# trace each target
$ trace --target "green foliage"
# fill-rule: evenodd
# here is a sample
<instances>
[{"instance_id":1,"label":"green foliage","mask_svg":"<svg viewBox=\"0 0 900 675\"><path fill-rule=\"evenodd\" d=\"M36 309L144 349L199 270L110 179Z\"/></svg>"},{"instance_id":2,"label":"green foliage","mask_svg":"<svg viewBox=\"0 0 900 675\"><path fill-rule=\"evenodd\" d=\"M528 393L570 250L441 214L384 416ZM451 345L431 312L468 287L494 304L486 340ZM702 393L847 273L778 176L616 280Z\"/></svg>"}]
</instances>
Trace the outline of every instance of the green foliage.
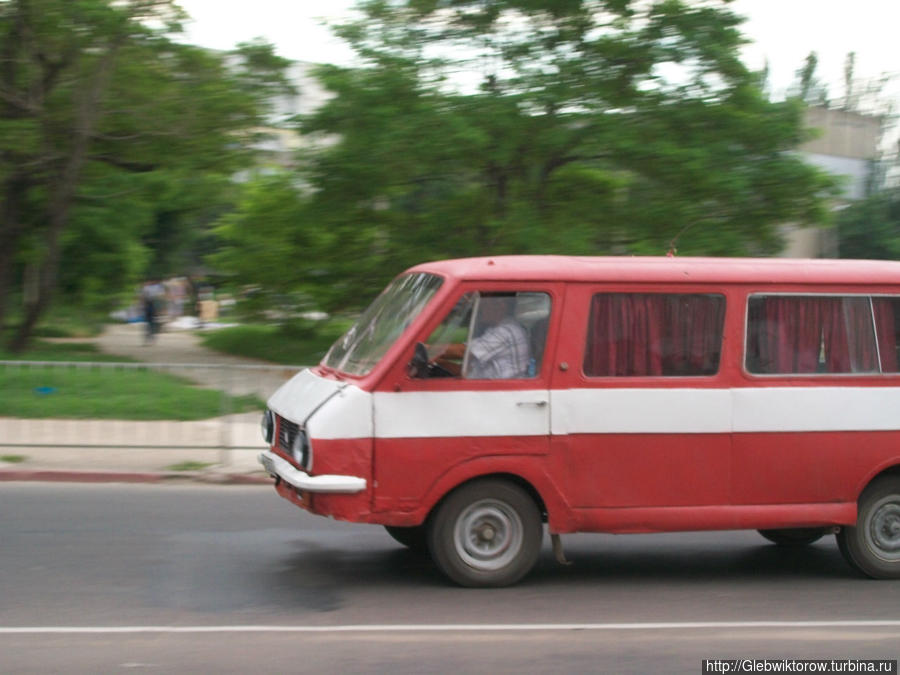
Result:
<instances>
[{"instance_id":1,"label":"green foliage","mask_svg":"<svg viewBox=\"0 0 900 675\"><path fill-rule=\"evenodd\" d=\"M761 90L762 76L748 71L739 60L740 20L720 2L601 0L483 0L362 2L363 19L337 28L359 53L361 68L320 67L316 74L334 97L300 124L310 139L332 139L306 158L306 196L285 177L249 186L237 214L224 221L218 233L231 243L217 264L238 272L241 282L314 296L326 310L363 305L399 270L426 259L502 253L661 254L674 247L684 254L737 255L774 253L782 246L775 226L785 222L824 223L834 182L790 152L806 139L800 101L772 103ZM262 222L270 209L275 219Z\"/></svg>"},{"instance_id":2,"label":"green foliage","mask_svg":"<svg viewBox=\"0 0 900 675\"><path fill-rule=\"evenodd\" d=\"M208 225L230 207L232 175L255 162L256 129L265 123L273 97L291 90L283 74L288 62L276 56L270 46L259 42L242 45L232 54L217 53L172 41L184 13L170 0L8 0L0 3L0 202L0 322L2 326L15 276L35 273L37 296L30 298L17 342L23 344L59 284L67 299L97 309L110 309L143 275L185 274L198 265L211 246Z\"/></svg>"},{"instance_id":3,"label":"green foliage","mask_svg":"<svg viewBox=\"0 0 900 675\"><path fill-rule=\"evenodd\" d=\"M320 256L332 235L327 229L319 226L297 227L309 219L307 202L293 176L285 172L255 177L242 187L240 199L236 209L219 220L214 231L220 242L220 250L208 258L215 267L228 271L232 282L250 292L245 294L251 309L274 307L281 311L310 309L311 301L304 301L304 294L311 290L305 280L318 278L321 263Z\"/></svg>"},{"instance_id":4,"label":"green foliage","mask_svg":"<svg viewBox=\"0 0 900 675\"><path fill-rule=\"evenodd\" d=\"M841 258L881 259L900 260L900 190L894 189L877 193L864 200L849 206L840 213L837 224L839 241L839 250Z\"/></svg>"},{"instance_id":5,"label":"green foliage","mask_svg":"<svg viewBox=\"0 0 900 675\"><path fill-rule=\"evenodd\" d=\"M202 334L204 346L225 353L289 365L311 365L319 363L330 346L348 329L351 322L344 320L333 320L326 322L293 322L282 326L274 325L251 324L220 329Z\"/></svg>"}]
</instances>

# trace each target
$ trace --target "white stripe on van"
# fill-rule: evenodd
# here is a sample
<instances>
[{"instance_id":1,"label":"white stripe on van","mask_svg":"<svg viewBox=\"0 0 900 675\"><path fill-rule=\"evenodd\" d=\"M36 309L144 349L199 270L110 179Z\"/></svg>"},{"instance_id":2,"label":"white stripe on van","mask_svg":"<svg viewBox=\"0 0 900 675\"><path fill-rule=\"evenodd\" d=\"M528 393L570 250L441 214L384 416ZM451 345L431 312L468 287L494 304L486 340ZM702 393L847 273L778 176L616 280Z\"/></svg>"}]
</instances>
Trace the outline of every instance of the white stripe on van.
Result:
<instances>
[{"instance_id":1,"label":"white stripe on van","mask_svg":"<svg viewBox=\"0 0 900 675\"><path fill-rule=\"evenodd\" d=\"M776 431L785 432L820 431L879 431L900 429L900 387L770 387L766 388L737 388L732 390L734 405L734 432Z\"/></svg>"},{"instance_id":2,"label":"white stripe on van","mask_svg":"<svg viewBox=\"0 0 900 675\"><path fill-rule=\"evenodd\" d=\"M553 390L551 394L551 427L554 434L616 433L729 433L732 429L732 395L729 389L604 389Z\"/></svg>"},{"instance_id":3,"label":"white stripe on van","mask_svg":"<svg viewBox=\"0 0 900 675\"><path fill-rule=\"evenodd\" d=\"M313 415L309 424L311 436L322 439L487 437L546 435L551 428L553 434L647 434L680 433L684 434L900 430L900 387L763 387L727 389L599 388L595 389L427 392L380 392L373 394L348 386ZM315 398L306 391L293 406L290 391L274 397L282 414L301 411Z\"/></svg>"},{"instance_id":4,"label":"white stripe on van","mask_svg":"<svg viewBox=\"0 0 900 675\"><path fill-rule=\"evenodd\" d=\"M476 391L454 392L432 392L376 393L374 397L375 409L375 436L381 438L531 436L548 434L550 426L550 399L547 390L517 390L496 392Z\"/></svg>"}]
</instances>

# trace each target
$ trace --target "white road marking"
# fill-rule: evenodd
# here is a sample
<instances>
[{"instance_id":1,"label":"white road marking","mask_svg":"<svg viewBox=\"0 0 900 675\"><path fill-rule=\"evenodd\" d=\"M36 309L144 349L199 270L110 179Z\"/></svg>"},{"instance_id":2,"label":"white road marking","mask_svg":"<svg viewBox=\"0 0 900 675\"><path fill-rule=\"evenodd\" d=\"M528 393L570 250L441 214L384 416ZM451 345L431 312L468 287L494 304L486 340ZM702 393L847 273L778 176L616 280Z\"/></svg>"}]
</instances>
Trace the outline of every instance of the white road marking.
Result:
<instances>
[{"instance_id":1,"label":"white road marking","mask_svg":"<svg viewBox=\"0 0 900 675\"><path fill-rule=\"evenodd\" d=\"M228 633L314 633L453 632L589 631L686 630L709 629L759 629L824 628L828 629L867 628L900 628L900 620L868 620L802 621L720 621L674 622L596 623L487 624L372 624L317 626L289 625L220 625L198 626L70 626L0 627L0 635L95 634L133 634L152 633L175 634Z\"/></svg>"}]
</instances>

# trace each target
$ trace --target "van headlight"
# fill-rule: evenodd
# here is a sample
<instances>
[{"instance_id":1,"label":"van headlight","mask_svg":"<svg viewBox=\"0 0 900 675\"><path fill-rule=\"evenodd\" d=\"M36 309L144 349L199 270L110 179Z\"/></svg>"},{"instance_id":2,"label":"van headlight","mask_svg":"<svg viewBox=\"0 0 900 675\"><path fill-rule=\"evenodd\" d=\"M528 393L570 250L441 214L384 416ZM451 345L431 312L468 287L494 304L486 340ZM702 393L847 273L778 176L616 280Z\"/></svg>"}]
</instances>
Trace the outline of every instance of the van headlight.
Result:
<instances>
[{"instance_id":1,"label":"van headlight","mask_svg":"<svg viewBox=\"0 0 900 675\"><path fill-rule=\"evenodd\" d=\"M264 413L261 422L261 429L263 438L267 445L271 446L274 438L275 426L275 420L273 412L268 409Z\"/></svg>"},{"instance_id":2,"label":"van headlight","mask_svg":"<svg viewBox=\"0 0 900 675\"><path fill-rule=\"evenodd\" d=\"M311 469L311 447L307 433L304 429L299 429L291 445L291 454L295 462L301 467L307 470Z\"/></svg>"}]
</instances>

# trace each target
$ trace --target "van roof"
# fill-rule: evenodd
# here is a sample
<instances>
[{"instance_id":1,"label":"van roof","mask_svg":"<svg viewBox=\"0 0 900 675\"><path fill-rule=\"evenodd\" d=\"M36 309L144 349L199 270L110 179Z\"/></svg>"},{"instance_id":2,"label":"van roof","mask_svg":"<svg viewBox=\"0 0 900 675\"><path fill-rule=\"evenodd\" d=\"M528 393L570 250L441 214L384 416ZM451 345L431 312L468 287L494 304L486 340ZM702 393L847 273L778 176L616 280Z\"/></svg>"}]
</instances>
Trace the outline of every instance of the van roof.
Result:
<instances>
[{"instance_id":1,"label":"van roof","mask_svg":"<svg viewBox=\"0 0 900 675\"><path fill-rule=\"evenodd\" d=\"M900 284L900 261L767 258L713 258L660 256L656 257L589 257L536 255L532 256L504 256L469 258L429 262L411 268L409 272L429 272L456 279L494 281L595 281L689 283L696 282L775 284Z\"/></svg>"}]
</instances>

